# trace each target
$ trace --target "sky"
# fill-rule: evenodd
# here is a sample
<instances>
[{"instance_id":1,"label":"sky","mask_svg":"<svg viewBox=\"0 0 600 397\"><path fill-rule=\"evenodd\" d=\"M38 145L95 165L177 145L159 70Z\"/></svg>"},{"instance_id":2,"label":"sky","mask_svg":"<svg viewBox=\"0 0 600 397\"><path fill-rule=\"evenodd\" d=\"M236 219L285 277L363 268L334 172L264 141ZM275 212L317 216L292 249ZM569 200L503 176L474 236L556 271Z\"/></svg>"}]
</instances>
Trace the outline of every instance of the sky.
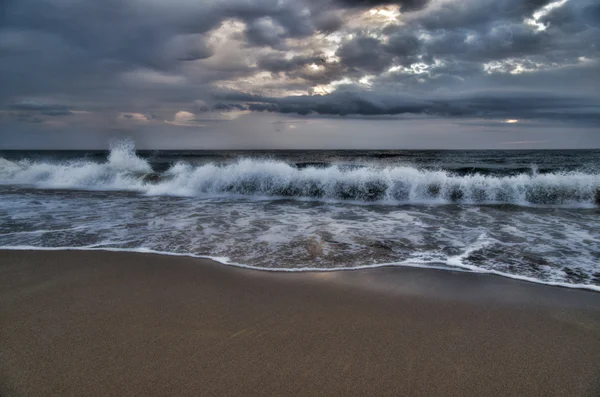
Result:
<instances>
[{"instance_id":1,"label":"sky","mask_svg":"<svg viewBox=\"0 0 600 397\"><path fill-rule=\"evenodd\" d=\"M600 148L600 2L592 0L178 0L2 0L0 7L0 149L105 149L113 139L132 138L140 149L500 149Z\"/></svg>"}]
</instances>

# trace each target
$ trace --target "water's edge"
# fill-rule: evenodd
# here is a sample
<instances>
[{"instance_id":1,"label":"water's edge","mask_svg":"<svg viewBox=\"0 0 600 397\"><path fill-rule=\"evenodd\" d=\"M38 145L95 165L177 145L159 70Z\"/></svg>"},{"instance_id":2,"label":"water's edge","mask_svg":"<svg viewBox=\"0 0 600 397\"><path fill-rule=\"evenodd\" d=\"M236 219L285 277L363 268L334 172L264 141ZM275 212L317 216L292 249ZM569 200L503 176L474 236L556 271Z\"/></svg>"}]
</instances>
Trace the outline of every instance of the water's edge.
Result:
<instances>
[{"instance_id":1,"label":"water's edge","mask_svg":"<svg viewBox=\"0 0 600 397\"><path fill-rule=\"evenodd\" d=\"M201 259L207 259L223 265L252 270L270 272L296 273L315 272L323 273L327 272L350 271L354 271L388 267L405 267L440 270L455 272L474 273L484 274L553 287L557 287L586 290L596 292L600 292L600 286L584 284L560 283L561 282L544 281L534 278L507 273L489 269L469 269L424 265L416 263L386 263L348 267L326 268L305 267L297 268L272 268L248 265L232 262L227 257L217 257L198 255L187 253L179 253L160 251L142 248L133 249L113 248L73 247L47 247L25 246L0 246L0 250L25 251L99 251L148 254L168 256L187 257Z\"/></svg>"}]
</instances>

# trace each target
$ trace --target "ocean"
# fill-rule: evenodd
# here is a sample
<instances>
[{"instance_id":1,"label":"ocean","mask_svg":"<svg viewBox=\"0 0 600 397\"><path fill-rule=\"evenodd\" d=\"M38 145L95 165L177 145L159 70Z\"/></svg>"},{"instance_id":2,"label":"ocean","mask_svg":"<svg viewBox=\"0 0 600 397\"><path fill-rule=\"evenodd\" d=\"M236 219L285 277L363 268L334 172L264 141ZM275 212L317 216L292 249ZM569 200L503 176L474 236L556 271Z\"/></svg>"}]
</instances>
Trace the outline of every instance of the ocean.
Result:
<instances>
[{"instance_id":1,"label":"ocean","mask_svg":"<svg viewBox=\"0 0 600 397\"><path fill-rule=\"evenodd\" d=\"M290 271L325 271L384 266L415 266L489 273L541 283L600 290L600 150L512 151L358 150L302 151L136 151L132 141L116 142L109 151L0 151L0 249L107 249L209 257L226 264L269 270Z\"/></svg>"}]
</instances>

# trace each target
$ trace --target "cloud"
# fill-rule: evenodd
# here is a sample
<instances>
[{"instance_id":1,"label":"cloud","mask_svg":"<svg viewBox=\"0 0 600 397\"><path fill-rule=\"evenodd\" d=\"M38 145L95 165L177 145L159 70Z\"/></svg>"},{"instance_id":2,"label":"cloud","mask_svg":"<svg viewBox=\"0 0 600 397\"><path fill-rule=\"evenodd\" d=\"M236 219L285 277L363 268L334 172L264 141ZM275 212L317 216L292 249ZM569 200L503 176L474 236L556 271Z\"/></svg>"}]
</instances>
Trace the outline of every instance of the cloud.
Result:
<instances>
[{"instance_id":1,"label":"cloud","mask_svg":"<svg viewBox=\"0 0 600 397\"><path fill-rule=\"evenodd\" d=\"M340 58L340 62L350 68L364 71L368 73L380 73L391 65L392 57L384 48L381 42L375 38L367 37L360 37L345 43L335 53Z\"/></svg>"},{"instance_id":2,"label":"cloud","mask_svg":"<svg viewBox=\"0 0 600 397\"><path fill-rule=\"evenodd\" d=\"M62 110L56 109L52 109L54 110L44 110L40 111L40 114L48 116L65 116L73 114L70 110L66 109L60 109Z\"/></svg>"},{"instance_id":3,"label":"cloud","mask_svg":"<svg viewBox=\"0 0 600 397\"><path fill-rule=\"evenodd\" d=\"M67 106L60 104L46 103L25 100L9 105L7 108L18 112L17 116L20 121L33 122L37 123L44 121L38 116L68 116L74 114Z\"/></svg>"},{"instance_id":4,"label":"cloud","mask_svg":"<svg viewBox=\"0 0 600 397\"><path fill-rule=\"evenodd\" d=\"M256 19L248 24L246 31L246 36L250 45L261 46L267 45L275 48L281 44L286 31L278 22L269 17L264 17L262 18Z\"/></svg>"},{"instance_id":5,"label":"cloud","mask_svg":"<svg viewBox=\"0 0 600 397\"><path fill-rule=\"evenodd\" d=\"M165 120L164 123L177 126L188 127L204 127L204 124L200 124L196 118L195 114L187 111L178 111L174 116L173 120Z\"/></svg>"},{"instance_id":6,"label":"cloud","mask_svg":"<svg viewBox=\"0 0 600 397\"><path fill-rule=\"evenodd\" d=\"M446 0L442 1L404 0L224 0L217 2L205 0L111 0L101 1L21 0L6 3L0 26L0 73L3 83L0 92L0 108L8 112L0 124L18 120L44 125L47 121L64 122L63 129L86 130L86 122L100 130L147 128L151 125L197 126L210 121L226 122L246 116L248 112L317 115L336 119L341 116L381 118L415 114L426 117L560 120L574 125L598 123L598 94L600 86L600 7L592 0ZM85 117L74 108L91 110ZM146 122L136 115L152 115Z\"/></svg>"},{"instance_id":7,"label":"cloud","mask_svg":"<svg viewBox=\"0 0 600 397\"><path fill-rule=\"evenodd\" d=\"M318 32L325 33L331 33L336 31L342 27L344 23L343 18L337 13L332 11L317 14L313 21L315 28Z\"/></svg>"},{"instance_id":8,"label":"cloud","mask_svg":"<svg viewBox=\"0 0 600 397\"><path fill-rule=\"evenodd\" d=\"M122 80L126 83L145 85L177 85L184 84L186 81L185 77L179 75L175 75L164 73L150 69L138 69L126 72L121 75Z\"/></svg>"},{"instance_id":9,"label":"cloud","mask_svg":"<svg viewBox=\"0 0 600 397\"><path fill-rule=\"evenodd\" d=\"M434 6L431 7L428 13L417 16L411 21L430 31L441 29L474 29L492 23L516 21L521 21L525 18L531 16L533 12L541 8L553 0L465 0L463 1L449 1L439 2Z\"/></svg>"},{"instance_id":10,"label":"cloud","mask_svg":"<svg viewBox=\"0 0 600 397\"><path fill-rule=\"evenodd\" d=\"M372 116L401 115L407 114L446 117L492 118L504 120L537 118L541 119L574 120L596 123L600 122L600 97L578 96L566 96L551 92L536 92L499 90L492 92L473 92L450 95L432 95L419 97L399 94L352 91L320 96L297 96L282 98L256 98L247 105L249 110L307 115L311 114L345 116L349 115Z\"/></svg>"},{"instance_id":11,"label":"cloud","mask_svg":"<svg viewBox=\"0 0 600 397\"><path fill-rule=\"evenodd\" d=\"M15 110L35 111L44 112L54 112L52 111L60 112L64 112L68 111L68 107L60 104L42 103L28 100L24 100L19 102L9 105L9 108Z\"/></svg>"},{"instance_id":12,"label":"cloud","mask_svg":"<svg viewBox=\"0 0 600 397\"><path fill-rule=\"evenodd\" d=\"M184 61L192 61L204 59L211 57L213 55L213 51L208 45L204 36L199 34L184 34L173 37L165 42L162 56L165 61L173 60Z\"/></svg>"},{"instance_id":13,"label":"cloud","mask_svg":"<svg viewBox=\"0 0 600 397\"><path fill-rule=\"evenodd\" d=\"M269 54L264 57L257 60L257 65L260 69L275 73L296 71L310 64L316 64L321 65L323 57L318 55L313 55L305 56L299 55L288 58L282 57L281 54Z\"/></svg>"},{"instance_id":14,"label":"cloud","mask_svg":"<svg viewBox=\"0 0 600 397\"><path fill-rule=\"evenodd\" d=\"M143 114L139 113L123 113L123 112L119 114L118 118L120 119L129 120L137 122L145 122L151 119L147 116Z\"/></svg>"},{"instance_id":15,"label":"cloud","mask_svg":"<svg viewBox=\"0 0 600 397\"><path fill-rule=\"evenodd\" d=\"M387 5L399 5L402 11L412 11L419 10L427 6L429 0L337 0L336 3L343 7L371 8L374 8Z\"/></svg>"}]
</instances>

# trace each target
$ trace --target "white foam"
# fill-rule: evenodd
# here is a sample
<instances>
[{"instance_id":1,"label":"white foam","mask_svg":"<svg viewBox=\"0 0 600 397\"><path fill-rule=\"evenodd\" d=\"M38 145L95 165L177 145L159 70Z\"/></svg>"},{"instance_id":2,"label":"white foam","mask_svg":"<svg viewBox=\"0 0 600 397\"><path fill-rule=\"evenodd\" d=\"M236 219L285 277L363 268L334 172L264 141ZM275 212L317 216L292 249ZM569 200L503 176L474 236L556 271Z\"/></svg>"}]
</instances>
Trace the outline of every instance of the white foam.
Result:
<instances>
[{"instance_id":1,"label":"white foam","mask_svg":"<svg viewBox=\"0 0 600 397\"><path fill-rule=\"evenodd\" d=\"M134 142L130 140L122 140L118 141L111 142L110 152L107 165L111 167L117 172L126 171L141 173L147 173L152 172L152 169L148 162L142 159L137 156Z\"/></svg>"},{"instance_id":2,"label":"white foam","mask_svg":"<svg viewBox=\"0 0 600 397\"><path fill-rule=\"evenodd\" d=\"M551 286L595 291L600 293L600 286L591 285L545 281L530 277L518 275L487 269L475 268L455 268L425 264L416 262L394 262L368 265L349 267L320 268L316 267L284 268L271 268L248 265L232 262L226 257L221 257L197 255L189 253L177 253L160 251L144 248L126 249L101 247L103 248L83 247L47 247L25 246L2 246L0 249L11 250L64 251L72 250L79 251L98 251L144 253L171 256L199 258L208 259L225 265L261 271L278 272L323 272L350 271L371 269L396 266L431 269L450 271L457 271L490 274L522 281Z\"/></svg>"},{"instance_id":3,"label":"white foam","mask_svg":"<svg viewBox=\"0 0 600 397\"><path fill-rule=\"evenodd\" d=\"M527 173L503 177L478 174L459 175L446 171L423 170L412 166L400 166L378 167L373 165L350 169L335 164L325 168L308 167L300 169L282 161L259 159L242 159L227 165L207 164L195 166L179 161L151 184L145 176L153 171L150 164L136 155L132 141L113 143L107 162L101 163L85 160L55 162L22 160L15 162L0 158L0 185L24 185L48 189L118 190L137 192L148 195L196 196L207 197L238 196L261 198L287 197L335 202L345 200L350 202L387 204L414 203L440 204L457 201L463 203L508 203L520 205L538 205L594 206L600 189L600 174L574 171L547 174Z\"/></svg>"},{"instance_id":4,"label":"white foam","mask_svg":"<svg viewBox=\"0 0 600 397\"><path fill-rule=\"evenodd\" d=\"M136 156L133 144L128 140L113 144L107 163L98 163L82 159L73 161L53 162L23 160L14 162L2 158L0 162L0 184L9 185L26 185L48 189L116 190L143 191L143 174L151 172L152 168L146 161Z\"/></svg>"},{"instance_id":5,"label":"white foam","mask_svg":"<svg viewBox=\"0 0 600 397\"><path fill-rule=\"evenodd\" d=\"M356 169L335 165L324 168L309 167L300 169L281 161L244 159L225 165L176 163L155 182L146 182L144 175L151 171L149 163L136 156L132 142L115 143L107 160L101 163L85 160L58 162L0 160L0 184L23 185L45 188L135 191L143 195L68 194L11 190L0 202L0 246L33 248L46 247L117 250L169 254L181 251L186 256L210 258L229 265L269 271L335 271L390 266L440 268L492 274L545 284L596 290L600 287L584 284L571 284L566 281L594 282L598 270L597 245L600 240L600 222L589 210L519 209L492 206L444 206L451 191L462 191L461 203L496 203L500 197L507 203L531 206L529 199L549 197L567 208L592 206L594 191L600 184L597 174L577 172L540 175L535 173L506 177L475 175L462 176L443 171L428 171L409 166L379 167L372 165ZM294 194L295 201L260 201L283 193ZM384 198L373 202L366 197L371 189L382 193ZM186 196L190 199L155 198L164 195ZM427 206L399 206L400 203L427 203ZM403 201L395 196L397 189L405 193ZM391 207L371 206L372 203L395 204ZM309 197L314 187L322 193ZM430 191L432 186L439 191L436 197ZM112 247L139 247L118 249Z\"/></svg>"},{"instance_id":6,"label":"white foam","mask_svg":"<svg viewBox=\"0 0 600 397\"><path fill-rule=\"evenodd\" d=\"M83 229L82 227L72 227L74 228L52 229L48 229L46 230L44 229L28 231L20 231L4 233L0 233L0 237L4 236L21 235L36 235L41 234L58 232L67 231L71 231Z\"/></svg>"}]
</instances>

